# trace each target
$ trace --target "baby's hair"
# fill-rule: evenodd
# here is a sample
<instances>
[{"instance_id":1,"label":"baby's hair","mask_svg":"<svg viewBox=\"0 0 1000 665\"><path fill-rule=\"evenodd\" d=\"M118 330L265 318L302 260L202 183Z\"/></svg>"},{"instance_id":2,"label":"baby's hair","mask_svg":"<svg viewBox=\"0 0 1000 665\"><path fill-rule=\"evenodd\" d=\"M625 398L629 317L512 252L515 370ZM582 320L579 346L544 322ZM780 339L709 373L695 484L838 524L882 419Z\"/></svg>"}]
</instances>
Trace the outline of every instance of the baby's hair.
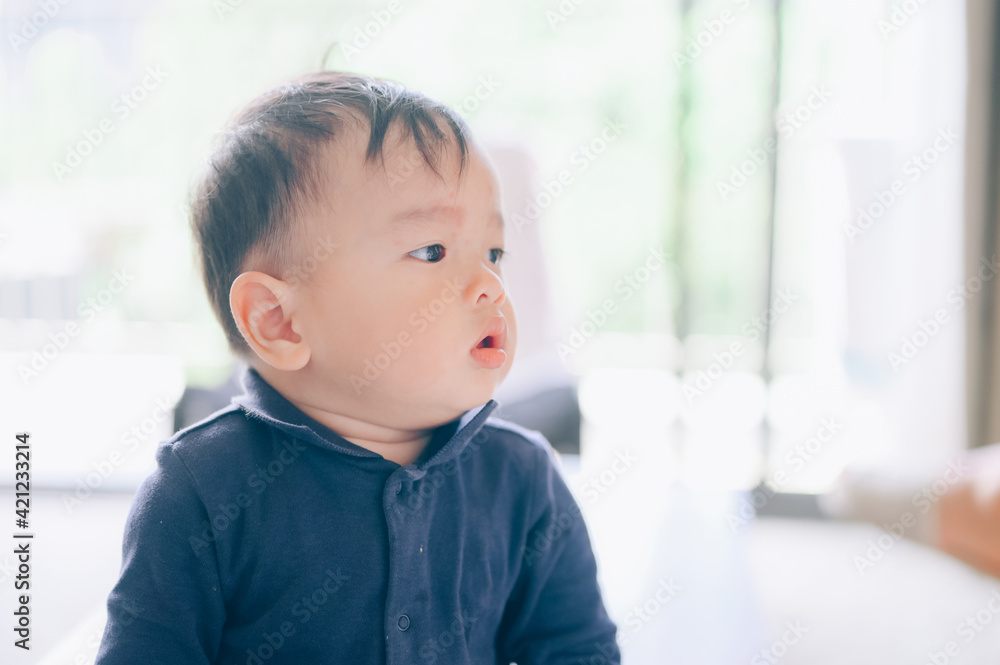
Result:
<instances>
[{"instance_id":1,"label":"baby's hair","mask_svg":"<svg viewBox=\"0 0 1000 665\"><path fill-rule=\"evenodd\" d=\"M229 307L229 291L235 279L250 263L277 276L294 261L296 249L295 217L311 202L321 200L326 174L320 173L318 155L343 133L356 128L344 126L348 123L366 122L369 132L365 161L367 165L383 159L383 146L388 130L397 124L402 131L401 140L412 140L426 165L437 175L441 155L452 143L436 120L443 120L456 140L459 151L459 176L468 161L469 131L462 118L447 106L394 82L349 73L321 72L290 81L259 96L227 127L208 161L208 169L195 188L191 208L191 224L209 300L224 329L230 348L239 356L249 358L253 353L241 334Z\"/></svg>"}]
</instances>

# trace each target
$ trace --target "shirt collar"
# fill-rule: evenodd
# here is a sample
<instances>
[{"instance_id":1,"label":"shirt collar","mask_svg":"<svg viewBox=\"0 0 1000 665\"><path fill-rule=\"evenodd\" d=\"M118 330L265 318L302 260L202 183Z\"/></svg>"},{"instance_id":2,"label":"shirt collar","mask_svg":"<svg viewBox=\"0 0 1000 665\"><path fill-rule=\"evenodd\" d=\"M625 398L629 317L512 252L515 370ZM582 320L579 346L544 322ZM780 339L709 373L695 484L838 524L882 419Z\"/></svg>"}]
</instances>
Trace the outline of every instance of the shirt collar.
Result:
<instances>
[{"instance_id":1,"label":"shirt collar","mask_svg":"<svg viewBox=\"0 0 1000 665\"><path fill-rule=\"evenodd\" d=\"M264 380L255 369L246 367L241 378L244 394L233 398L232 402L250 416L281 430L298 439L327 449L357 457L384 460L382 456L345 439L334 431L303 412ZM492 399L486 404L468 411L458 418L436 428L426 448L412 465L419 476L428 468L448 461L458 456L481 429L489 416L500 404Z\"/></svg>"}]
</instances>

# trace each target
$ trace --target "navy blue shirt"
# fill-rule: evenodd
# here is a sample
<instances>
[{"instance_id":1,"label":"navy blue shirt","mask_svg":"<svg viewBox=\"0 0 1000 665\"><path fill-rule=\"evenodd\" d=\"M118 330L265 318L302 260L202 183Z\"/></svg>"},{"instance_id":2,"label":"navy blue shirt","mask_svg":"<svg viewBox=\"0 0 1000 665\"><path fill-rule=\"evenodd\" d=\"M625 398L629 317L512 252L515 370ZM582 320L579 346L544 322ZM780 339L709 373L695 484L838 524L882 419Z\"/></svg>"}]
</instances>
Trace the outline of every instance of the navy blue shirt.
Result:
<instances>
[{"instance_id":1,"label":"navy blue shirt","mask_svg":"<svg viewBox=\"0 0 1000 665\"><path fill-rule=\"evenodd\" d=\"M540 434L489 416L498 404L493 400L438 428L416 462L403 466L348 441L299 410L250 369L244 376L245 394L208 419L176 434L157 448L157 469L139 488L126 523L121 576L108 599L108 622L97 658L98 665L211 664L295 665L442 664L508 665L618 664L616 629L603 604L587 529L578 507L558 471L553 450Z\"/></svg>"}]
</instances>

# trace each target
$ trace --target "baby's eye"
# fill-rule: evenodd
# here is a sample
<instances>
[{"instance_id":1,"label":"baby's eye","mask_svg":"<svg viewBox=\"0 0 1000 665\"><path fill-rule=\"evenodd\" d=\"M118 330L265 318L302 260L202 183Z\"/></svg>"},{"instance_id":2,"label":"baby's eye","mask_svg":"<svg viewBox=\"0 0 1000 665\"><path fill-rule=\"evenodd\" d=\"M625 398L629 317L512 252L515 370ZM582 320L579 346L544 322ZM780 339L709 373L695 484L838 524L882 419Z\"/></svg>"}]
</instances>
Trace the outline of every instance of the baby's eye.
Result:
<instances>
[{"instance_id":1,"label":"baby's eye","mask_svg":"<svg viewBox=\"0 0 1000 665\"><path fill-rule=\"evenodd\" d=\"M505 253L505 250L501 248L494 248L489 251L490 261L495 264L498 264Z\"/></svg>"},{"instance_id":2,"label":"baby's eye","mask_svg":"<svg viewBox=\"0 0 1000 665\"><path fill-rule=\"evenodd\" d=\"M420 260L423 260L432 263L438 262L444 258L445 252L445 248L440 244L434 244L409 252L409 255Z\"/></svg>"}]
</instances>

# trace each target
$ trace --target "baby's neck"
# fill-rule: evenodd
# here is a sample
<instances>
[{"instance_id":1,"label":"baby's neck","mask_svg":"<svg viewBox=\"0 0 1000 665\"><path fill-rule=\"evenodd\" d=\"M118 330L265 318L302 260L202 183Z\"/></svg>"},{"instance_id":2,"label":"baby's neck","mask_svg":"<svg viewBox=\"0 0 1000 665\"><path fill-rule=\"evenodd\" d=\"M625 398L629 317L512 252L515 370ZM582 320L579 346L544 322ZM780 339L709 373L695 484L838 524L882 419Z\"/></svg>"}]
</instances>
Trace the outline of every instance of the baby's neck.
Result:
<instances>
[{"instance_id":1,"label":"baby's neck","mask_svg":"<svg viewBox=\"0 0 1000 665\"><path fill-rule=\"evenodd\" d=\"M332 430L345 439L402 466L408 465L417 460L433 436L434 428L422 429L403 429L391 426L349 413L332 410L325 404L316 403L304 395L315 394L315 391L303 390L301 385L280 375L275 376L265 368L256 368L265 380L308 416Z\"/></svg>"},{"instance_id":2,"label":"baby's neck","mask_svg":"<svg viewBox=\"0 0 1000 665\"><path fill-rule=\"evenodd\" d=\"M307 404L301 403L296 405L309 416L332 430L348 441L382 456L387 459L403 466L410 464L418 458L433 436L433 429L419 430L401 430L356 418L350 415L330 411Z\"/></svg>"}]
</instances>

